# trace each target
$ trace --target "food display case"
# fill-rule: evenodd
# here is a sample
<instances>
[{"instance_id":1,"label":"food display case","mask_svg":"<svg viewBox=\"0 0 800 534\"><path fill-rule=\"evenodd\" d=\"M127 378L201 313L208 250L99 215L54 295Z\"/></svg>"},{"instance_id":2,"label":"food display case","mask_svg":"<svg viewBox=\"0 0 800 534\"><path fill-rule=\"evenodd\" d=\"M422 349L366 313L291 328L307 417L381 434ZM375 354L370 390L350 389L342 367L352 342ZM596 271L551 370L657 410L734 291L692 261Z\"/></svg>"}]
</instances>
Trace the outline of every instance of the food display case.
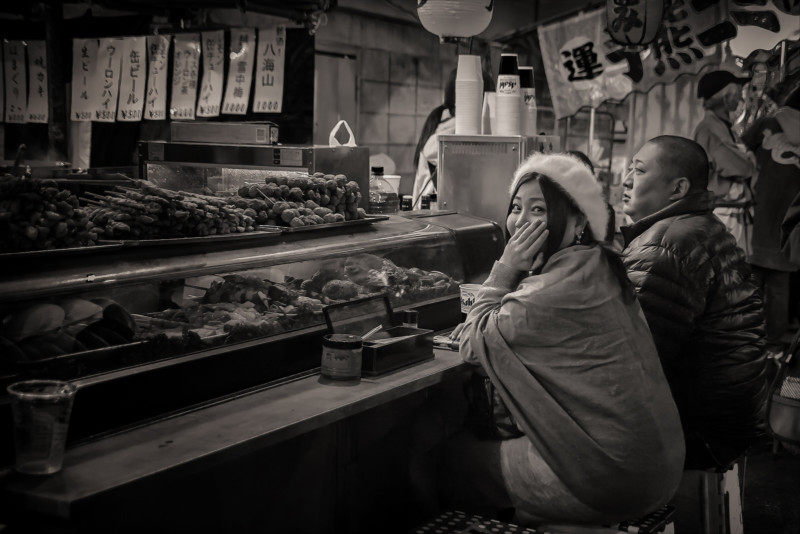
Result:
<instances>
[{"instance_id":1,"label":"food display case","mask_svg":"<svg viewBox=\"0 0 800 534\"><path fill-rule=\"evenodd\" d=\"M502 230L490 221L453 212L416 213L408 217L394 216L351 227L320 226L306 232L257 232L196 238L113 243L92 247L4 254L0 264L0 344L0 386L30 378L70 379L79 386L69 430L68 445L83 442L173 415L318 372L322 338L326 331L323 307L379 294L387 294L393 311L419 310L419 327L439 331L460 321L459 282L482 282L503 250ZM0 443L0 465L10 465L13 460L11 437L6 435ZM8 399L0 396L0 424L11 425Z\"/></svg>"},{"instance_id":2,"label":"food display case","mask_svg":"<svg viewBox=\"0 0 800 534\"><path fill-rule=\"evenodd\" d=\"M255 182L262 183L264 172L304 172L310 175L320 171L331 175L341 174L356 182L362 191L369 191L369 147L287 146L283 145L231 144L188 142L142 141L138 147L140 167L139 176L163 187L174 190L222 192L234 191L243 185ZM367 198L361 201L361 208L367 208Z\"/></svg>"}]
</instances>

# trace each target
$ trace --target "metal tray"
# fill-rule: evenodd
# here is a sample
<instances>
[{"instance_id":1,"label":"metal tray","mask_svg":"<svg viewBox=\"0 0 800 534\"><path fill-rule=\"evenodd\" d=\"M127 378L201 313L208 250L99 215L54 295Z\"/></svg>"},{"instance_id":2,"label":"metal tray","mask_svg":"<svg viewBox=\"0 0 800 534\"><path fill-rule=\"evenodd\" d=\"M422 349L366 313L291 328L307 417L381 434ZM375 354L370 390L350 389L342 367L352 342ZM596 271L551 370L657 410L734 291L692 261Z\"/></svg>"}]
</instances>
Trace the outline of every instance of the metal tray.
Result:
<instances>
[{"instance_id":1,"label":"metal tray","mask_svg":"<svg viewBox=\"0 0 800 534\"><path fill-rule=\"evenodd\" d=\"M124 246L122 241L114 240L99 240L98 245L78 247L27 251L0 253L0 260L29 259L36 259L41 258L46 259L77 255L117 249Z\"/></svg>"},{"instance_id":2,"label":"metal tray","mask_svg":"<svg viewBox=\"0 0 800 534\"><path fill-rule=\"evenodd\" d=\"M173 246L178 246L190 244L223 243L246 241L257 241L261 242L271 239L278 239L282 232L276 227L260 227L259 230L247 232L205 236L197 237L186 237L155 239L127 240L120 240L121 246L130 247ZM102 239L100 243L106 243Z\"/></svg>"},{"instance_id":3,"label":"metal tray","mask_svg":"<svg viewBox=\"0 0 800 534\"><path fill-rule=\"evenodd\" d=\"M259 229L265 228L278 229L284 233L294 233L320 231L335 228L346 228L354 226L359 226L368 225L378 221L389 220L389 215L372 215L362 219L356 219L348 221L332 223L326 223L306 226L296 227L269 225L259 225Z\"/></svg>"}]
</instances>

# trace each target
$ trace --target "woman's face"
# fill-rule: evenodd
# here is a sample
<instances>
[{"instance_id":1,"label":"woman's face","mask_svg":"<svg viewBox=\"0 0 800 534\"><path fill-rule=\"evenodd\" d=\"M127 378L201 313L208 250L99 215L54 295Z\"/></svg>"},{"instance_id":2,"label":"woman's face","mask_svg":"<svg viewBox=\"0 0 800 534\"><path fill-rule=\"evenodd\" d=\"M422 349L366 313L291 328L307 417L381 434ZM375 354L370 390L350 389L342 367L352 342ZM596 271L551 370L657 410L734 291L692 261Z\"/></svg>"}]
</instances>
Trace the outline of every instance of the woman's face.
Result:
<instances>
[{"instance_id":1,"label":"woman's face","mask_svg":"<svg viewBox=\"0 0 800 534\"><path fill-rule=\"evenodd\" d=\"M519 187L512 201L512 207L507 219L507 230L511 236L526 222L533 224L540 220L547 227L548 220L547 207L538 180L530 180ZM559 250L568 246L574 241L575 237L574 229L577 221L573 215L569 215L564 235Z\"/></svg>"}]
</instances>

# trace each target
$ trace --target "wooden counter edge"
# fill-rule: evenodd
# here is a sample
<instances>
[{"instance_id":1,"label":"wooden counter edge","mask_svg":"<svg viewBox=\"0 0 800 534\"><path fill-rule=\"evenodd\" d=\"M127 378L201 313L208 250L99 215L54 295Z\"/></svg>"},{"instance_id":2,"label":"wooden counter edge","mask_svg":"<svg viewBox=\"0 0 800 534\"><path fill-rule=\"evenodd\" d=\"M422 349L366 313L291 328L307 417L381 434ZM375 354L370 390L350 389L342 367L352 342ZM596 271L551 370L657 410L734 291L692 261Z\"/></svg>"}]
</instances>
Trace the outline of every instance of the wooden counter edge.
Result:
<instances>
[{"instance_id":1,"label":"wooden counter edge","mask_svg":"<svg viewBox=\"0 0 800 534\"><path fill-rule=\"evenodd\" d=\"M68 519L78 501L169 472L174 475L190 473L300 435L441 382L444 375L465 365L457 352L435 350L435 358L379 377L365 377L355 386L320 384L318 374L134 429L123 433L77 446L66 451L62 471L43 477L21 475L9 470L0 473L0 493L11 502L27 511Z\"/></svg>"}]
</instances>

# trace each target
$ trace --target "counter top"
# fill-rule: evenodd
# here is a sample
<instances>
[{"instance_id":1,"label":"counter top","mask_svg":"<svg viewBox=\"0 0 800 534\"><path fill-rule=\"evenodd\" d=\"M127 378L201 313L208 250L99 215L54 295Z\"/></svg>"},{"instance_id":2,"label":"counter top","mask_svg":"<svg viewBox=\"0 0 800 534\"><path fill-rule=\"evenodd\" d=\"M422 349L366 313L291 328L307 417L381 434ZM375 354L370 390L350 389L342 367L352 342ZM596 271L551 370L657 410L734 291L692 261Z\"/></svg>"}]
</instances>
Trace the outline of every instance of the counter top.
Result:
<instances>
[{"instance_id":1,"label":"counter top","mask_svg":"<svg viewBox=\"0 0 800 534\"><path fill-rule=\"evenodd\" d=\"M123 433L73 447L66 451L63 470L47 477L20 475L10 469L0 473L0 492L28 511L69 519L75 503L127 485L166 473L175 474L194 472L322 427L377 406L435 385L443 380L444 375L464 365L457 352L435 350L435 358L380 377L368 377L353 385L322 385L318 375L303 378L130 430Z\"/></svg>"}]
</instances>

